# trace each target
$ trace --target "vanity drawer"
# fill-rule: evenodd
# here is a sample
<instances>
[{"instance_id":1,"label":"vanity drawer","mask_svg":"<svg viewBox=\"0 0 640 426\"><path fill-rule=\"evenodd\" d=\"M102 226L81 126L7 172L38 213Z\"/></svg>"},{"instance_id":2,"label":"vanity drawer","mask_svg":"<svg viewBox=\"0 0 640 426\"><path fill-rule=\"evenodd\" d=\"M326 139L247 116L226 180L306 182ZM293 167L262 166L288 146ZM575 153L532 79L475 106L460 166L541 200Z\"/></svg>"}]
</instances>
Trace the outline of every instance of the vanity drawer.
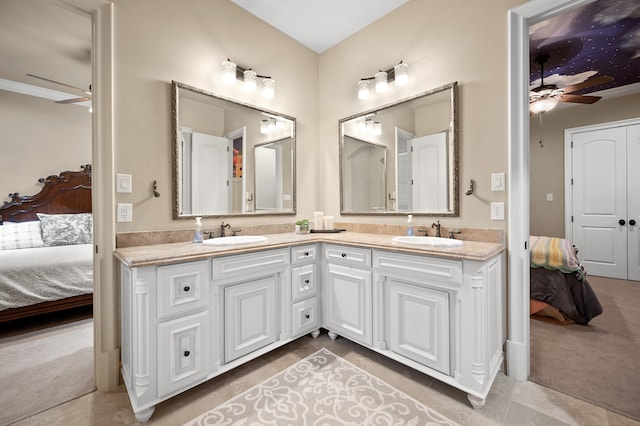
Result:
<instances>
[{"instance_id":1,"label":"vanity drawer","mask_svg":"<svg viewBox=\"0 0 640 426\"><path fill-rule=\"evenodd\" d=\"M434 281L450 284L457 284L458 286L462 284L462 261L424 256L401 254L379 251L375 251L373 257L373 264L376 272L383 275L389 274L396 276L403 276L415 279L419 282Z\"/></svg>"},{"instance_id":2,"label":"vanity drawer","mask_svg":"<svg viewBox=\"0 0 640 426\"><path fill-rule=\"evenodd\" d=\"M291 259L293 265L305 263L315 261L317 257L317 245L309 245L294 247L292 247L291 252Z\"/></svg>"},{"instance_id":3,"label":"vanity drawer","mask_svg":"<svg viewBox=\"0 0 640 426\"><path fill-rule=\"evenodd\" d=\"M292 282L292 300L295 301L303 299L317 294L317 282L315 270L315 264L308 264L292 268L291 278Z\"/></svg>"},{"instance_id":4,"label":"vanity drawer","mask_svg":"<svg viewBox=\"0 0 640 426\"><path fill-rule=\"evenodd\" d=\"M278 249L231 256L226 257L214 258L212 274L213 279L222 279L230 277L244 276L248 273L279 271L289 266L289 253L288 249Z\"/></svg>"},{"instance_id":5,"label":"vanity drawer","mask_svg":"<svg viewBox=\"0 0 640 426\"><path fill-rule=\"evenodd\" d=\"M292 335L294 338L318 328L319 326L319 322L318 301L316 297L314 297L292 305Z\"/></svg>"},{"instance_id":6,"label":"vanity drawer","mask_svg":"<svg viewBox=\"0 0 640 426\"><path fill-rule=\"evenodd\" d=\"M338 245L326 244L324 250L325 256L325 260L331 263L339 264L362 267L371 267L371 250L362 248Z\"/></svg>"},{"instance_id":7,"label":"vanity drawer","mask_svg":"<svg viewBox=\"0 0 640 426\"><path fill-rule=\"evenodd\" d=\"M157 272L158 318L160 320L172 316L191 312L208 307L209 298L209 287L208 283L209 271L209 262L205 260L204 261L192 262L158 267Z\"/></svg>"}]
</instances>

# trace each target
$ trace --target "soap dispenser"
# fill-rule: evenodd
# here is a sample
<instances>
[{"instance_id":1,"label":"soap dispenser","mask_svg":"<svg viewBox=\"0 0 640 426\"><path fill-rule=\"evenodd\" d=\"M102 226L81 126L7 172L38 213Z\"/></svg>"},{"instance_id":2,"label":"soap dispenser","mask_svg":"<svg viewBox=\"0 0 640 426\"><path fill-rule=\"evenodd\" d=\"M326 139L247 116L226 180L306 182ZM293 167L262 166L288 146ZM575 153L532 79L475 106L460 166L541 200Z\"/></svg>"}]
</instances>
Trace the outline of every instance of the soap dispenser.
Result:
<instances>
[{"instance_id":1,"label":"soap dispenser","mask_svg":"<svg viewBox=\"0 0 640 426\"><path fill-rule=\"evenodd\" d=\"M193 243L202 243L203 241L202 226L201 221L201 217L196 217L195 229L194 232Z\"/></svg>"},{"instance_id":2,"label":"soap dispenser","mask_svg":"<svg viewBox=\"0 0 640 426\"><path fill-rule=\"evenodd\" d=\"M412 215L408 215L408 221L407 236L414 236L413 223Z\"/></svg>"}]
</instances>

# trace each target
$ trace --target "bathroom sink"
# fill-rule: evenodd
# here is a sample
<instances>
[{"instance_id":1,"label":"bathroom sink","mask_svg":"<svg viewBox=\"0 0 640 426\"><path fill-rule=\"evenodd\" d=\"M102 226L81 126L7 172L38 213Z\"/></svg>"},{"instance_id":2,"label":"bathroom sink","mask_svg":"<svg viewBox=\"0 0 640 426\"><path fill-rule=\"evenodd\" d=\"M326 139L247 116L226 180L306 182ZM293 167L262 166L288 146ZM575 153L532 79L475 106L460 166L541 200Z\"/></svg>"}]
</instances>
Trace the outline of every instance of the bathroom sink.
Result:
<instances>
[{"instance_id":1,"label":"bathroom sink","mask_svg":"<svg viewBox=\"0 0 640 426\"><path fill-rule=\"evenodd\" d=\"M211 238L204 241L203 240L203 244L215 246L226 246L248 244L259 243L267 241L267 237L261 236L248 236L244 235L242 236L233 236L217 238Z\"/></svg>"},{"instance_id":2,"label":"bathroom sink","mask_svg":"<svg viewBox=\"0 0 640 426\"><path fill-rule=\"evenodd\" d=\"M463 245L463 241L461 240L446 238L435 237L425 236L400 236L392 238L392 243L402 244L406 244L423 246L442 247L459 247Z\"/></svg>"}]
</instances>

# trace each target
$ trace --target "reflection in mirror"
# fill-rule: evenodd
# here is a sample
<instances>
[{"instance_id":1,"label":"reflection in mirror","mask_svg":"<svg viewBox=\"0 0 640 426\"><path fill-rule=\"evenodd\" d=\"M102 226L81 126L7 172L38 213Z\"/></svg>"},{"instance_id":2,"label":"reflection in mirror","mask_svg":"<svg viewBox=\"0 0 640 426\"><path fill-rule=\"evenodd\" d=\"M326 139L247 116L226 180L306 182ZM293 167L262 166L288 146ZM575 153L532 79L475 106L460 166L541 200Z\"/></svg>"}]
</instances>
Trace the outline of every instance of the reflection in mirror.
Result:
<instances>
[{"instance_id":1,"label":"reflection in mirror","mask_svg":"<svg viewBox=\"0 0 640 426\"><path fill-rule=\"evenodd\" d=\"M455 82L395 103L340 120L340 171L341 213L346 215L353 214L409 214L440 216L459 216L458 175L458 156L457 83Z\"/></svg>"},{"instance_id":2,"label":"reflection in mirror","mask_svg":"<svg viewBox=\"0 0 640 426\"><path fill-rule=\"evenodd\" d=\"M295 214L295 119L290 117L224 98L205 91L174 81L172 85L172 109L174 176L174 218L256 215Z\"/></svg>"}]
</instances>

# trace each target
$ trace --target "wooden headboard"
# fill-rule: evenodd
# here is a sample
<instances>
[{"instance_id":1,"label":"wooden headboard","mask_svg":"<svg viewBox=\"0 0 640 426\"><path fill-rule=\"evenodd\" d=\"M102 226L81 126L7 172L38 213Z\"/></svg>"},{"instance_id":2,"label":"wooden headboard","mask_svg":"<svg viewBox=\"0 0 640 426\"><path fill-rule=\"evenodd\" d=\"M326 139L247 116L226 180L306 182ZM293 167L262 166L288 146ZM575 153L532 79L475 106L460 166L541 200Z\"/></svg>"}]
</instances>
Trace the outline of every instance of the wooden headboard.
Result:
<instances>
[{"instance_id":1,"label":"wooden headboard","mask_svg":"<svg viewBox=\"0 0 640 426\"><path fill-rule=\"evenodd\" d=\"M31 196L21 196L17 193L8 194L11 200L4 203L0 210L0 225L3 221L20 222L39 220L36 213L61 214L68 213L92 213L91 190L91 164L82 166L80 171L64 171L60 174L38 179L44 186L38 194Z\"/></svg>"}]
</instances>

